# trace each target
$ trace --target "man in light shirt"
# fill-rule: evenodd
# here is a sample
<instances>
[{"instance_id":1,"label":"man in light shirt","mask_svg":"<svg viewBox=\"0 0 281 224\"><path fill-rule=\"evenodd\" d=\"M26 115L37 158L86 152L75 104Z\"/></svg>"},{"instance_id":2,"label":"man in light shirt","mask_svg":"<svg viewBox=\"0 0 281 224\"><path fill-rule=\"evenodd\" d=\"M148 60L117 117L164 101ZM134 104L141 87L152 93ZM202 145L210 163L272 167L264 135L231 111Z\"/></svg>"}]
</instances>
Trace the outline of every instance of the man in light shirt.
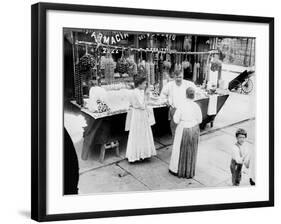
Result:
<instances>
[{"instance_id":1,"label":"man in light shirt","mask_svg":"<svg viewBox=\"0 0 281 224\"><path fill-rule=\"evenodd\" d=\"M190 87L191 87L196 90L196 87L194 83L190 81L184 80L183 79L183 72L178 70L177 69L174 73L174 80L166 84L163 88L160 95L161 98L164 99L169 106L169 117L171 130L173 138L174 138L176 126L177 126L175 122L173 120L173 116L176 110L186 99L186 89Z\"/></svg>"}]
</instances>

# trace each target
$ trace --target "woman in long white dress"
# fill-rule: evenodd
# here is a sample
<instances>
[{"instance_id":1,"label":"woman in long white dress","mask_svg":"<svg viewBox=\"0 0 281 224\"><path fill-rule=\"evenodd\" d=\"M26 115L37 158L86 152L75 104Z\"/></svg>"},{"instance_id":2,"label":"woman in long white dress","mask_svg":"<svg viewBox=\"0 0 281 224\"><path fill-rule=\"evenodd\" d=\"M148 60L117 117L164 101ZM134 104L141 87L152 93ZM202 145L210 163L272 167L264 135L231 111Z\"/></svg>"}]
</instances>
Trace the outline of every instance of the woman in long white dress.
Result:
<instances>
[{"instance_id":1,"label":"woman in long white dress","mask_svg":"<svg viewBox=\"0 0 281 224\"><path fill-rule=\"evenodd\" d=\"M130 103L131 107L130 111L127 116L126 123L126 130L129 130L129 135L127 145L126 156L129 162L134 162L143 159L148 158L156 154L152 132L151 127L151 123L149 120L149 111L146 105L145 101L145 97L144 90L146 86L146 79L143 77L137 77L135 80L135 88L130 98Z\"/></svg>"},{"instance_id":2,"label":"woman in long white dress","mask_svg":"<svg viewBox=\"0 0 281 224\"><path fill-rule=\"evenodd\" d=\"M195 174L195 169L197 156L198 144L200 132L199 125L202 121L202 114L201 109L198 104L193 101L195 95L195 91L192 87L188 87L186 93L187 99L177 108L173 118L175 123L177 124L173 146L171 160L170 159L169 171L179 177L192 178Z\"/></svg>"}]
</instances>

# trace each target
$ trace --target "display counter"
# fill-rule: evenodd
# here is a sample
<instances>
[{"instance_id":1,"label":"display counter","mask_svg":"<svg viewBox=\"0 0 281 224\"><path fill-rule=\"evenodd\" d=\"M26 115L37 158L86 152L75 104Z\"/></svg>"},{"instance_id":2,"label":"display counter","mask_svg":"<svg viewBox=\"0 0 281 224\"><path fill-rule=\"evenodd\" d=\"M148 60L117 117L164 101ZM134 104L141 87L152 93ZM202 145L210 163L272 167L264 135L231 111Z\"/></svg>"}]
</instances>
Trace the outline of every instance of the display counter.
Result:
<instances>
[{"instance_id":1,"label":"display counter","mask_svg":"<svg viewBox=\"0 0 281 224\"><path fill-rule=\"evenodd\" d=\"M118 136L127 136L127 133L125 131L125 126L126 116L128 109L124 109L108 111L103 113L98 113L92 112L86 107L81 107L74 101L70 102L78 108L86 119L87 125L84 129L84 140L82 154L82 159L86 160L92 147L96 144L104 144L113 140L118 140ZM221 94L194 100L200 106L202 113L202 122L199 128L204 129L208 123L212 124L216 116L219 112L228 98L229 94ZM152 127L154 137L160 137L165 135L170 134L170 127L168 117L169 108L164 104L150 106L153 108L156 123ZM210 99L215 96L216 98L216 112L210 114L209 105ZM87 99L85 99L86 104L87 106Z\"/></svg>"}]
</instances>

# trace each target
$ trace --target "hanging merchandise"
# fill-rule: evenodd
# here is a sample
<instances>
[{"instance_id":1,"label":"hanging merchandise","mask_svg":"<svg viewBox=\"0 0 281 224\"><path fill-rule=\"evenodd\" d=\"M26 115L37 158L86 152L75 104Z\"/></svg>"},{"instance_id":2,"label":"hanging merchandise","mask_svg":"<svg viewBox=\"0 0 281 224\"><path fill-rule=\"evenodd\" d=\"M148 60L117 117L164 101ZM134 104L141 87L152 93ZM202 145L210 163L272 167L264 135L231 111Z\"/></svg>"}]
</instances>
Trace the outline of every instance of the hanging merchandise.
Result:
<instances>
[{"instance_id":1,"label":"hanging merchandise","mask_svg":"<svg viewBox=\"0 0 281 224\"><path fill-rule=\"evenodd\" d=\"M93 55L89 54L87 49L88 49L86 45L86 52L84 56L83 56L79 59L79 63L78 66L80 71L86 71L90 70L90 69L95 67L95 57Z\"/></svg>"},{"instance_id":2,"label":"hanging merchandise","mask_svg":"<svg viewBox=\"0 0 281 224\"><path fill-rule=\"evenodd\" d=\"M145 60L144 62L142 55L142 51L140 54L140 59L138 65L137 72L138 70L138 75L141 76L145 77L146 73L145 68Z\"/></svg>"},{"instance_id":3,"label":"hanging merchandise","mask_svg":"<svg viewBox=\"0 0 281 224\"><path fill-rule=\"evenodd\" d=\"M178 68L181 72L182 70L182 54L179 54Z\"/></svg>"},{"instance_id":4,"label":"hanging merchandise","mask_svg":"<svg viewBox=\"0 0 281 224\"><path fill-rule=\"evenodd\" d=\"M187 53L185 56L185 59L182 63L182 65L183 69L187 69L190 65L190 63L187 59Z\"/></svg>"},{"instance_id":5,"label":"hanging merchandise","mask_svg":"<svg viewBox=\"0 0 281 224\"><path fill-rule=\"evenodd\" d=\"M128 70L129 65L127 61L124 57L124 49L122 49L122 53L121 57L118 61L116 67L116 71L120 73L120 75L126 74Z\"/></svg>"},{"instance_id":6,"label":"hanging merchandise","mask_svg":"<svg viewBox=\"0 0 281 224\"><path fill-rule=\"evenodd\" d=\"M169 70L171 68L170 55L168 54L166 54L166 58L164 62L163 63L164 68L165 70Z\"/></svg>"},{"instance_id":7,"label":"hanging merchandise","mask_svg":"<svg viewBox=\"0 0 281 224\"><path fill-rule=\"evenodd\" d=\"M128 66L128 70L127 72L130 77L134 77L137 73L137 66L134 60L134 59L133 55L130 55L127 59Z\"/></svg>"},{"instance_id":8,"label":"hanging merchandise","mask_svg":"<svg viewBox=\"0 0 281 224\"><path fill-rule=\"evenodd\" d=\"M86 86L91 78L92 74L92 70L95 66L96 58L92 55L88 53L88 47L86 44L86 51L85 53L78 61L77 67L79 71L79 76L81 79L82 84L80 85ZM82 89L82 93L83 95L83 91Z\"/></svg>"},{"instance_id":9,"label":"hanging merchandise","mask_svg":"<svg viewBox=\"0 0 281 224\"><path fill-rule=\"evenodd\" d=\"M153 55L153 62L155 66L155 83L159 83L158 82L162 80L160 80L159 69L159 56L158 52L154 54Z\"/></svg>"},{"instance_id":10,"label":"hanging merchandise","mask_svg":"<svg viewBox=\"0 0 281 224\"><path fill-rule=\"evenodd\" d=\"M200 72L200 66L201 66L199 62L196 63L197 75L197 80L199 78Z\"/></svg>"},{"instance_id":11,"label":"hanging merchandise","mask_svg":"<svg viewBox=\"0 0 281 224\"><path fill-rule=\"evenodd\" d=\"M145 75L147 82L148 85L150 82L150 64L147 60L145 63ZM148 58L148 52L146 52L146 61Z\"/></svg>"},{"instance_id":12,"label":"hanging merchandise","mask_svg":"<svg viewBox=\"0 0 281 224\"><path fill-rule=\"evenodd\" d=\"M193 68L193 76L192 81L195 82L197 77L197 65L195 64L197 64L195 61Z\"/></svg>"},{"instance_id":13,"label":"hanging merchandise","mask_svg":"<svg viewBox=\"0 0 281 224\"><path fill-rule=\"evenodd\" d=\"M180 55L176 54L175 57L176 55L175 66L174 70L176 71L180 71L181 70L180 59Z\"/></svg>"},{"instance_id":14,"label":"hanging merchandise","mask_svg":"<svg viewBox=\"0 0 281 224\"><path fill-rule=\"evenodd\" d=\"M76 103L81 106L83 106L83 96L82 83L82 79L81 74L79 70L78 64L76 64L74 74L74 91Z\"/></svg>"},{"instance_id":15,"label":"hanging merchandise","mask_svg":"<svg viewBox=\"0 0 281 224\"><path fill-rule=\"evenodd\" d=\"M218 71L219 71L219 70L221 66L221 65L220 61L216 60L215 59L212 63L211 61L211 69L213 72Z\"/></svg>"},{"instance_id":16,"label":"hanging merchandise","mask_svg":"<svg viewBox=\"0 0 281 224\"><path fill-rule=\"evenodd\" d=\"M150 84L154 85L155 81L155 66L152 60L153 55L152 53L150 60L150 64L149 62L150 66Z\"/></svg>"},{"instance_id":17,"label":"hanging merchandise","mask_svg":"<svg viewBox=\"0 0 281 224\"><path fill-rule=\"evenodd\" d=\"M100 69L105 69L106 57L105 56L101 56L100 63Z\"/></svg>"},{"instance_id":18,"label":"hanging merchandise","mask_svg":"<svg viewBox=\"0 0 281 224\"><path fill-rule=\"evenodd\" d=\"M116 64L113 59L111 54L107 54L106 58L105 58L103 63L104 65L104 73L106 82L110 84L113 82L114 78L114 71L116 67Z\"/></svg>"},{"instance_id":19,"label":"hanging merchandise","mask_svg":"<svg viewBox=\"0 0 281 224\"><path fill-rule=\"evenodd\" d=\"M199 61L201 60L197 60L197 63L195 64L196 66L196 71L197 69L196 73L197 77L196 75L196 80L200 79L199 78L200 72L200 65Z\"/></svg>"},{"instance_id":20,"label":"hanging merchandise","mask_svg":"<svg viewBox=\"0 0 281 224\"><path fill-rule=\"evenodd\" d=\"M160 89L159 93L162 89L163 85L163 72L164 68L163 63L163 57L162 53L161 53L159 61L159 75L160 87L159 91Z\"/></svg>"}]
</instances>

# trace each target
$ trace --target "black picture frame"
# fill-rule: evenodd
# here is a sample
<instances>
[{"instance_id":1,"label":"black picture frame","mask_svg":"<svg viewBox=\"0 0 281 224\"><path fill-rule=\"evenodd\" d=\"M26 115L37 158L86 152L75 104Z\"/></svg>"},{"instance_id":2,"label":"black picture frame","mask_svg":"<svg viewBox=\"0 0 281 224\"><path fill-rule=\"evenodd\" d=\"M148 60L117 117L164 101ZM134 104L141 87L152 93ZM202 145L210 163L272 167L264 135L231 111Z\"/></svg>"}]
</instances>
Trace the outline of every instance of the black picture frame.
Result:
<instances>
[{"instance_id":1,"label":"black picture frame","mask_svg":"<svg viewBox=\"0 0 281 224\"><path fill-rule=\"evenodd\" d=\"M38 221L70 220L79 219L108 217L171 213L217 210L245 208L264 207L274 206L274 18L268 17L260 17L203 13L187 12L129 8L110 7L68 4L44 3L38 3L31 6L31 24L32 28L31 33L32 38L31 41L32 81L31 100L32 104L31 113L32 140L31 169L32 180L31 185L31 218ZM170 207L166 207L143 209L122 210L63 214L48 215L46 212L46 152L46 129L47 125L46 114L46 51L46 14L48 10L57 10L81 12L96 13L109 13L117 14L171 17L209 20L224 21L261 23L269 25L269 127L269 196L269 200L265 201L220 204Z\"/></svg>"}]
</instances>

